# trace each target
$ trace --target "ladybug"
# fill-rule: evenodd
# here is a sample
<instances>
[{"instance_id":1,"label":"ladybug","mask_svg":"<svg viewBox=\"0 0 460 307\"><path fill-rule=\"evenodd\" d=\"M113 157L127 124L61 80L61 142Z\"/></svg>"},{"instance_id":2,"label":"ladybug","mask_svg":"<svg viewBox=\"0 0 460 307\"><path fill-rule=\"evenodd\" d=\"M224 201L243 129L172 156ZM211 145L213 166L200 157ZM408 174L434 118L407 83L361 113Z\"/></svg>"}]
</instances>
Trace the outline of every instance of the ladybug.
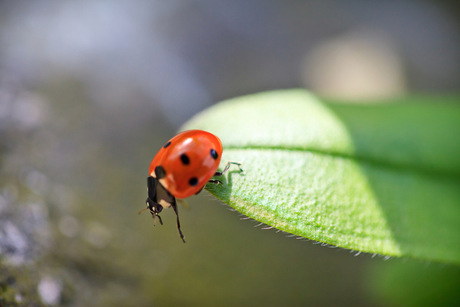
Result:
<instances>
[{"instance_id":1,"label":"ladybug","mask_svg":"<svg viewBox=\"0 0 460 307\"><path fill-rule=\"evenodd\" d=\"M200 193L208 182L216 184L223 184L220 180L212 179L213 176L222 176L229 168L231 164L237 165L242 173L241 164L236 162L228 162L222 172L217 171L223 150L220 139L216 136L208 132L201 130L190 130L179 133L163 145L151 162L147 179L147 184L148 196L146 200L147 209L140 211L149 210L154 220L157 216L161 224L163 224L159 213L165 208L172 207L177 217L177 228L181 239L185 243L184 236L181 230L176 201L176 198L181 199Z\"/></svg>"}]
</instances>

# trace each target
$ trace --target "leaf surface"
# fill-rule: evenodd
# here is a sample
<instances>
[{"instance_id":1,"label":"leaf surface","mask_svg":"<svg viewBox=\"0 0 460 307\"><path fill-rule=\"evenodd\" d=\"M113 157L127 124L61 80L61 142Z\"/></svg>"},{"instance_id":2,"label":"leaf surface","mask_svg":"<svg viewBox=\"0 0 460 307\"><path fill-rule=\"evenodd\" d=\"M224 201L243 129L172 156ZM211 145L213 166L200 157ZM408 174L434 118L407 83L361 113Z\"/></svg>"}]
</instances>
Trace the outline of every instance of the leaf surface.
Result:
<instances>
[{"instance_id":1,"label":"leaf surface","mask_svg":"<svg viewBox=\"0 0 460 307\"><path fill-rule=\"evenodd\" d=\"M393 256L405 256L460 264L460 98L454 97L408 98L365 105L328 102L319 99L304 90L281 90L240 97L222 102L197 115L184 125L183 129L201 129L209 131L220 137L224 146L222 165L228 160L242 162L245 170L244 176L234 169L223 179L224 185L207 185L207 189L218 198L249 217L286 232L347 249Z\"/></svg>"}]
</instances>

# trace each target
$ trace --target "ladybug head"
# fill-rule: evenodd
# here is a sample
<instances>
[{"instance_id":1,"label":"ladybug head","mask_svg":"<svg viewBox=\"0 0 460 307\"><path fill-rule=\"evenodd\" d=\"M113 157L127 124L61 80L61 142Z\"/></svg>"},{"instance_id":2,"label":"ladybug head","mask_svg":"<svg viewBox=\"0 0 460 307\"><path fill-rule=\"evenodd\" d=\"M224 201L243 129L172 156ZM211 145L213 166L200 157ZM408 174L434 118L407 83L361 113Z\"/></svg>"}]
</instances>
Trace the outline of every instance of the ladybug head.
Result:
<instances>
[{"instance_id":1,"label":"ladybug head","mask_svg":"<svg viewBox=\"0 0 460 307\"><path fill-rule=\"evenodd\" d=\"M148 209L152 215L152 216L155 222L155 218L158 217L158 219L161 225L163 225L161 217L160 218L159 214L163 209L163 207L159 204L154 202L149 198L148 197L146 201L147 207L147 208L143 210L147 210Z\"/></svg>"}]
</instances>

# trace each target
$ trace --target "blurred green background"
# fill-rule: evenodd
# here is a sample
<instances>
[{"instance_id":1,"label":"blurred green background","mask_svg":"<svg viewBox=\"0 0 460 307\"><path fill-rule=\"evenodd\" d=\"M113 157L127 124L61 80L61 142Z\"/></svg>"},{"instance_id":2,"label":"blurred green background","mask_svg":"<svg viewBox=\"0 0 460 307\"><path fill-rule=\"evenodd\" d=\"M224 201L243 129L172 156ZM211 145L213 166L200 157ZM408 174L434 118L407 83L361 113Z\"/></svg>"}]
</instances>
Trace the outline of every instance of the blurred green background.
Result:
<instances>
[{"instance_id":1,"label":"blurred green background","mask_svg":"<svg viewBox=\"0 0 460 307\"><path fill-rule=\"evenodd\" d=\"M305 87L323 96L350 99L358 102L413 93L435 93L458 92L460 87L460 6L457 1L261 1L106 1L43 1L25 2L0 0L0 306L37 306L41 304L69 306L171 306L184 305L207 306L348 306L385 306L456 305L460 303L460 271L458 267L368 255L331 247L268 230L234 212L205 192L188 200L189 208L179 208L187 244L182 244L176 233L174 212L166 210L162 215L165 225L154 228L149 214L136 215L145 205L147 168L158 149L191 116L222 99L270 89Z\"/></svg>"}]
</instances>

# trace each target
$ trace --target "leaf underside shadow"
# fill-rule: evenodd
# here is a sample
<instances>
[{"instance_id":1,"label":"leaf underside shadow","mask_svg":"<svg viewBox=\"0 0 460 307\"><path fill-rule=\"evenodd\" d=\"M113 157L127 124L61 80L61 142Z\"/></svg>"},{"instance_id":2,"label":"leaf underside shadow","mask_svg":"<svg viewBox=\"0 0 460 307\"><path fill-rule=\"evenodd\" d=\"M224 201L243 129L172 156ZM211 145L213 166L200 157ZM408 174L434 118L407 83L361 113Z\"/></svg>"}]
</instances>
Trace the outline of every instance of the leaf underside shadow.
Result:
<instances>
[{"instance_id":1,"label":"leaf underside shadow","mask_svg":"<svg viewBox=\"0 0 460 307\"><path fill-rule=\"evenodd\" d=\"M431 104L415 98L370 105L360 105L325 103L303 90L282 90L246 96L223 102L199 114L185 125L184 129L201 129L209 131L220 137L224 146L222 165L228 160L243 162L245 176L232 171L224 181L224 185L208 185L207 189L218 198L249 217L286 232L333 245L354 250L393 256L406 256L415 258L460 264L460 141L460 108L456 97L437 98L445 103Z\"/></svg>"}]
</instances>

